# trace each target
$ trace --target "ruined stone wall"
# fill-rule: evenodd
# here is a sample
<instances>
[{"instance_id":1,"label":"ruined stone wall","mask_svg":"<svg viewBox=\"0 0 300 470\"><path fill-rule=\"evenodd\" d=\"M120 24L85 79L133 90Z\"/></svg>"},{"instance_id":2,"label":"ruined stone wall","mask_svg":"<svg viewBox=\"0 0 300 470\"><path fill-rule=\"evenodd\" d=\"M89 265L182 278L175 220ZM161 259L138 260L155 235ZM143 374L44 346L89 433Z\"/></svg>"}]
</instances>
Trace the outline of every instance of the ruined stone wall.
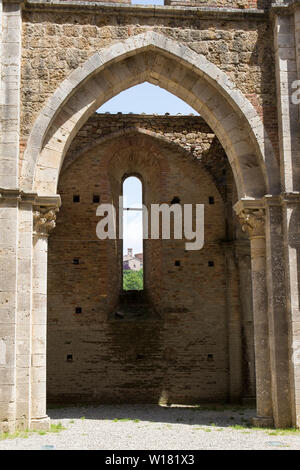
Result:
<instances>
[{"instance_id":1,"label":"ruined stone wall","mask_svg":"<svg viewBox=\"0 0 300 470\"><path fill-rule=\"evenodd\" d=\"M110 115L109 113L101 114L95 113L78 132L71 145L63 164L62 171L64 171L78 156L84 150L96 144L101 138L104 142L111 134L117 135L123 132L127 132L131 129L141 129L149 132L181 147L202 164L211 175L215 182L224 200L225 198L226 172L231 172L226 155L220 143L211 129L201 117L193 115L185 116L182 115L170 116L167 112L166 115L126 114L119 113Z\"/></svg>"},{"instance_id":2,"label":"ruined stone wall","mask_svg":"<svg viewBox=\"0 0 300 470\"><path fill-rule=\"evenodd\" d=\"M183 6L188 7L186 6L197 7L215 7L234 8L247 9L256 8L261 9L270 7L272 2L271 0L165 0L165 5L178 6Z\"/></svg>"},{"instance_id":3,"label":"ruined stone wall","mask_svg":"<svg viewBox=\"0 0 300 470\"><path fill-rule=\"evenodd\" d=\"M96 52L110 45L137 34L152 30L184 44L198 53L203 54L208 60L222 69L254 106L264 121L269 135L276 149L277 145L277 125L274 62L272 39L272 28L267 15L241 12L225 16L220 14L198 13L191 9L183 8L179 11L167 8L155 16L151 13L151 9L132 6L122 8L103 6L85 8L78 6L55 7L47 6L45 10L27 5L23 13L21 113L21 144L24 145L36 118L48 99L67 76Z\"/></svg>"},{"instance_id":4,"label":"ruined stone wall","mask_svg":"<svg viewBox=\"0 0 300 470\"><path fill-rule=\"evenodd\" d=\"M145 402L193 403L201 401L223 401L229 398L229 386L225 260L222 242L226 237L224 202L211 176L200 162L166 142L154 139L152 135L134 133L130 135L124 134L91 147L67 165L68 155L60 179L58 191L62 198L62 205L57 221L57 227L49 239L48 322L48 398L52 401ZM116 199L116 191L125 172L138 173L143 179L146 205L152 202L170 202L176 195L182 203L205 203L205 247L199 251L185 251L184 240L145 240L145 267L148 271L145 288L152 293L151 302L157 316L130 321L113 319L110 315L120 289L118 245L115 241L99 241L96 236L96 204L92 202L94 193L100 195L101 202L109 202ZM119 123L128 120L151 123L157 129L167 124L167 117L150 117L100 115L93 117L79 133L73 149L81 142L90 142L100 136L95 131L97 121L101 131L113 127L119 128ZM73 203L73 195L80 195L80 203ZM81 313L76 313L76 307L82 308ZM74 258L79 258L79 264L74 264ZM208 145L203 136L203 146Z\"/></svg>"}]
</instances>

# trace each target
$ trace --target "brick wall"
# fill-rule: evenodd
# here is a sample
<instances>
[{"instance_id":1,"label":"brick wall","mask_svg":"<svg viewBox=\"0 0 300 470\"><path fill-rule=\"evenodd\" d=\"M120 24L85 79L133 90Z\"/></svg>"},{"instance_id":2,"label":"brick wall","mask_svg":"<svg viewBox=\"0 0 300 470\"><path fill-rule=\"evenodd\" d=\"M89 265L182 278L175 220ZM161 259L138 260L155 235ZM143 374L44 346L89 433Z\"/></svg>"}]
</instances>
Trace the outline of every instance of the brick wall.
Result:
<instances>
[{"instance_id":1,"label":"brick wall","mask_svg":"<svg viewBox=\"0 0 300 470\"><path fill-rule=\"evenodd\" d=\"M48 397L50 401L145 402L196 403L200 401L225 401L228 397L228 356L225 261L222 242L226 237L224 202L211 174L205 168L200 158L212 146L213 136L200 117L115 116L95 115L82 128L69 151L57 190L63 199L55 230L49 240L48 319ZM145 240L145 251L146 290L149 295L150 313L141 318L132 320L118 320L113 316L118 304L120 286L121 243L113 240L100 241L96 236L96 204L92 202L93 194L99 194L101 202L116 201L125 172L139 174L143 180L145 204L169 202L176 196L183 203L205 203L205 247L199 251L186 251L183 240ZM186 139L185 145L189 145L189 128L183 135L183 122L194 122L201 129L196 140L206 151L198 152L198 159L167 142L156 140L150 133L114 134L114 139L106 139L93 146L105 131L127 126L132 129L133 120L160 129L169 124L169 134L178 139ZM86 151L78 155L80 143L85 142ZM80 203L73 203L73 195L80 195ZM73 264L74 257L79 259L79 264ZM76 313L76 307L81 307L81 313ZM212 196L214 204L208 204Z\"/></svg>"},{"instance_id":2,"label":"brick wall","mask_svg":"<svg viewBox=\"0 0 300 470\"><path fill-rule=\"evenodd\" d=\"M129 114L101 114L95 113L79 131L73 141L64 162L62 172L73 162L84 149L87 149L100 139L104 139L113 134L117 134L127 130L136 128L155 133L158 137L162 137L171 143L177 144L192 155L198 161L200 161L213 178L223 198L225 197L224 172L229 169L226 154L212 130L201 117L194 115L181 115L171 116L167 113L163 115Z\"/></svg>"}]
</instances>

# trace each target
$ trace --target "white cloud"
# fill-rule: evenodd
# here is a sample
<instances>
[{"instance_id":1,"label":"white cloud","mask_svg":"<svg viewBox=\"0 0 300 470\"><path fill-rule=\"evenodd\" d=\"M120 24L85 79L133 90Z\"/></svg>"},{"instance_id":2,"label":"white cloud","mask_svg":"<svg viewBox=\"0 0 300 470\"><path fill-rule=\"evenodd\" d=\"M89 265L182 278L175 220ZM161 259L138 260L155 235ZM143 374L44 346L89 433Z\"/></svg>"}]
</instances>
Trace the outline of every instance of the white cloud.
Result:
<instances>
[{"instance_id":1,"label":"white cloud","mask_svg":"<svg viewBox=\"0 0 300 470\"><path fill-rule=\"evenodd\" d=\"M127 253L128 248L132 248L134 253L141 253L143 250L143 235L142 216L142 212L136 212L132 211L124 214L123 225L123 253Z\"/></svg>"}]
</instances>

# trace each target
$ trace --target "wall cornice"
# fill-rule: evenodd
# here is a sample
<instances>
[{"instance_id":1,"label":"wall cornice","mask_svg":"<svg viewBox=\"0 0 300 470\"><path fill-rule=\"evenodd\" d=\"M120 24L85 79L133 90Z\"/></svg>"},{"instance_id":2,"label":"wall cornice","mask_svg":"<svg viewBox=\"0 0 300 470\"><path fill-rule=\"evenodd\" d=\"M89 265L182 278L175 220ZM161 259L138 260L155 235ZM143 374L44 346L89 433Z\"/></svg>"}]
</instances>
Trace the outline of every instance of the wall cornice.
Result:
<instances>
[{"instance_id":1,"label":"wall cornice","mask_svg":"<svg viewBox=\"0 0 300 470\"><path fill-rule=\"evenodd\" d=\"M260 9L247 9L231 8L209 7L186 7L176 6L144 5L135 5L95 2L85 1L55 0L24 0L24 9L31 11L64 11L88 12L112 16L117 15L122 15L138 17L143 17L180 18L185 19L190 18L230 20L231 21L244 19L251 20L261 20L265 21L268 17L267 11Z\"/></svg>"},{"instance_id":2,"label":"wall cornice","mask_svg":"<svg viewBox=\"0 0 300 470\"><path fill-rule=\"evenodd\" d=\"M0 201L9 201L14 202L16 201L31 204L35 206L52 207L60 207L61 201L60 195L50 196L40 196L36 193L32 192L26 192L19 189L12 189L0 188Z\"/></svg>"}]
</instances>

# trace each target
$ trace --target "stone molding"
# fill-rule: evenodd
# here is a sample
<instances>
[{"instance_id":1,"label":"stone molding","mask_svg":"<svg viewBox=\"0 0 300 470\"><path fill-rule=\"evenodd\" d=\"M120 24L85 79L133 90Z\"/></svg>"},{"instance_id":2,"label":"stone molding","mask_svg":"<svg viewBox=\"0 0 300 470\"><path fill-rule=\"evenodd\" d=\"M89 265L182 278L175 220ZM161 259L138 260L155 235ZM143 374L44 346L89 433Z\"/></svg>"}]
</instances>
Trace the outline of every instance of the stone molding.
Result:
<instances>
[{"instance_id":1,"label":"stone molding","mask_svg":"<svg viewBox=\"0 0 300 470\"><path fill-rule=\"evenodd\" d=\"M282 193L280 196L281 205L285 205L283 206L290 205L295 205L300 204L300 192L284 192L286 193Z\"/></svg>"},{"instance_id":2,"label":"stone molding","mask_svg":"<svg viewBox=\"0 0 300 470\"><path fill-rule=\"evenodd\" d=\"M152 5L117 3L104 3L100 1L54 0L50 2L46 0L24 0L24 7L26 10L59 11L63 10L65 11L72 10L88 12L88 11L100 13L107 15L115 15L120 13L124 14L124 9L127 15L132 15L136 17L137 15L163 17L201 17L202 19L211 18L219 18L225 20L235 20L243 18L266 21L267 13L264 9L247 8L243 9L238 8L201 6L180 6L158 5Z\"/></svg>"},{"instance_id":3,"label":"stone molding","mask_svg":"<svg viewBox=\"0 0 300 470\"><path fill-rule=\"evenodd\" d=\"M48 237L50 232L50 231L54 229L56 225L56 221L57 213L59 209L56 207L50 207L38 206L34 208L33 216L34 226L34 236L43 237Z\"/></svg>"},{"instance_id":4,"label":"stone molding","mask_svg":"<svg viewBox=\"0 0 300 470\"><path fill-rule=\"evenodd\" d=\"M294 205L300 204L300 192L290 192L292 193L282 192L279 196L267 195L260 199L241 199L235 204L233 208L241 225L244 232L248 232L250 238L261 237L265 237L265 219L266 209L272 206L281 206L283 207L289 204Z\"/></svg>"},{"instance_id":5,"label":"stone molding","mask_svg":"<svg viewBox=\"0 0 300 470\"><path fill-rule=\"evenodd\" d=\"M238 218L244 232L248 232L250 239L260 237L265 237L265 209L245 209L238 214Z\"/></svg>"},{"instance_id":6,"label":"stone molding","mask_svg":"<svg viewBox=\"0 0 300 470\"><path fill-rule=\"evenodd\" d=\"M27 203L38 206L47 206L60 207L61 201L60 195L48 196L40 196L34 192L26 192L19 189L12 189L0 188L0 201L6 201Z\"/></svg>"}]
</instances>

